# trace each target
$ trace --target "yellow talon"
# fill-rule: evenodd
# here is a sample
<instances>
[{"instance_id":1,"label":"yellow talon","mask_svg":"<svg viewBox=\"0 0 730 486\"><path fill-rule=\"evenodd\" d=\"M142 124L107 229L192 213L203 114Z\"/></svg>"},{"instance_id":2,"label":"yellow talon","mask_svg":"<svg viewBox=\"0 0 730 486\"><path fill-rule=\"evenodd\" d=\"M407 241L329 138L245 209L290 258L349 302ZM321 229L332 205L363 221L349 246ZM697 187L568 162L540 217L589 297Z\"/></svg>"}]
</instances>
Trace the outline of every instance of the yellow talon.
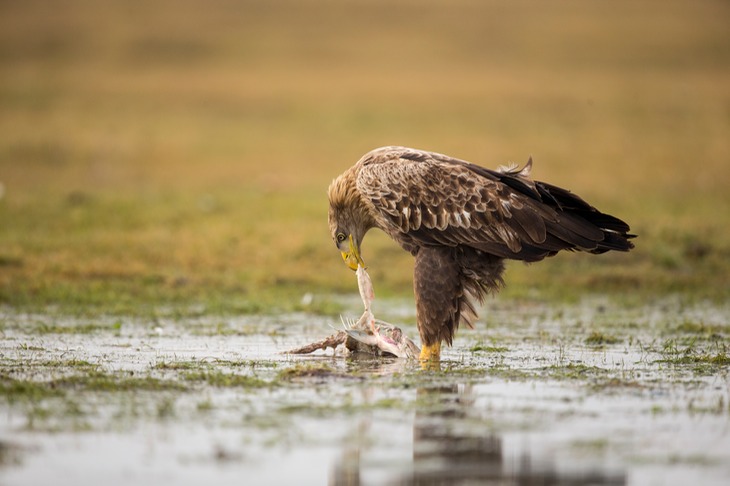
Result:
<instances>
[{"instance_id":1,"label":"yellow talon","mask_svg":"<svg viewBox=\"0 0 730 486\"><path fill-rule=\"evenodd\" d=\"M424 362L440 362L441 341L437 341L434 345L428 345L424 344L422 347L421 352L419 357L419 361Z\"/></svg>"}]
</instances>

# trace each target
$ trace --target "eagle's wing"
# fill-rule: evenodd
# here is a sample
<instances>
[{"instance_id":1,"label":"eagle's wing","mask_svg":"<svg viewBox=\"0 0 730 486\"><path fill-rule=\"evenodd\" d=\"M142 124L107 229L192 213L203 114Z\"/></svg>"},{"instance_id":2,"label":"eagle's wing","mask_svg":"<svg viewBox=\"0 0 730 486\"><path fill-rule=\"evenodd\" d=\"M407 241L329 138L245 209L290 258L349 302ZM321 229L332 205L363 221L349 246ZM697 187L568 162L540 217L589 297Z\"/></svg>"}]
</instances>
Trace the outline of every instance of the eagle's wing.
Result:
<instances>
[{"instance_id":1,"label":"eagle's wing","mask_svg":"<svg viewBox=\"0 0 730 486\"><path fill-rule=\"evenodd\" d=\"M627 240L628 225L614 217L601 213L570 192L547 184L533 181L528 177L529 165L521 171L510 169L494 171L440 154L398 147L389 147L372 153L362 159L356 186L365 197L380 227L403 244L448 246L465 245L500 257L536 261L564 249L574 249L598 253L613 249L629 249L632 245Z\"/></svg>"}]
</instances>

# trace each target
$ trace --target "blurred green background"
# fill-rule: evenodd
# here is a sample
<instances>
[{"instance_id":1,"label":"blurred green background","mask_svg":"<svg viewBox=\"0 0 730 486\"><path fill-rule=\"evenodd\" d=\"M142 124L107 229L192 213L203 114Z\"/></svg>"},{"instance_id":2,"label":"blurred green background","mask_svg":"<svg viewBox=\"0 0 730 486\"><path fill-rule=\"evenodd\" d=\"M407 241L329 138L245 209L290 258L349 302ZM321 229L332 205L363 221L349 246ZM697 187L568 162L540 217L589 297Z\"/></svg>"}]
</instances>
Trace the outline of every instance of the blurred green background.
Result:
<instances>
[{"instance_id":1,"label":"blurred green background","mask_svg":"<svg viewBox=\"0 0 730 486\"><path fill-rule=\"evenodd\" d=\"M304 292L322 296L355 291L355 277L344 266L328 235L326 189L330 181L373 147L396 144L438 151L490 167L534 157L533 177L572 189L597 207L627 220L639 236L634 253L600 256L567 254L533 266L509 265L507 298L565 299L601 292L647 299L670 294L713 300L730 297L730 5L725 1L390 1L78 0L68 1L4 0L0 4L0 303L19 309L135 313L166 306L210 312L257 312L298 309ZM375 230L362 247L379 296L411 296L411 257ZM327 298L316 298L313 311L329 312Z\"/></svg>"}]
</instances>

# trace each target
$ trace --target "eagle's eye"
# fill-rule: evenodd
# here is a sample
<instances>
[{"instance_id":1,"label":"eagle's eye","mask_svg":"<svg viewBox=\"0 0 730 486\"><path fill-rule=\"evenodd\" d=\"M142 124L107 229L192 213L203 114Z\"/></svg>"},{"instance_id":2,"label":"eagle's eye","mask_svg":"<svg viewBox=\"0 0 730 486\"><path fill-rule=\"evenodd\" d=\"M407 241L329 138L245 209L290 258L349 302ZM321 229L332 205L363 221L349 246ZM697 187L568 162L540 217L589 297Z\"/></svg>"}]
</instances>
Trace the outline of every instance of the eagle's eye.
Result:
<instances>
[{"instance_id":1,"label":"eagle's eye","mask_svg":"<svg viewBox=\"0 0 730 486\"><path fill-rule=\"evenodd\" d=\"M346 239L346 235L343 233L338 233L336 237L338 243L344 242L343 241Z\"/></svg>"}]
</instances>

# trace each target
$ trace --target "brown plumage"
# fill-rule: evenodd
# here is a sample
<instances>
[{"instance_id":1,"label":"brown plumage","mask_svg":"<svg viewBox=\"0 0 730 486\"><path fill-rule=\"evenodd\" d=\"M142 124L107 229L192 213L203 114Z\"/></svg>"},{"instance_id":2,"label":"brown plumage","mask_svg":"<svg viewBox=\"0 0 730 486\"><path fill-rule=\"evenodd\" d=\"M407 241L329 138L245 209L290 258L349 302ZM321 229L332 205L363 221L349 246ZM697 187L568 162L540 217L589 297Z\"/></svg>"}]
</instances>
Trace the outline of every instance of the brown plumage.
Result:
<instances>
[{"instance_id":1,"label":"brown plumage","mask_svg":"<svg viewBox=\"0 0 730 486\"><path fill-rule=\"evenodd\" d=\"M333 181L329 189L329 223L332 236L349 267L357 269L360 245L366 232L377 226L415 256L414 283L418 326L422 343L427 351L436 347L434 353L437 358L441 342L451 343L460 321L470 326L477 317L473 302L481 302L487 293L496 291L502 286L503 260L507 258L535 262L564 250L579 250L597 254L612 250L627 251L633 248L629 226L618 218L602 213L568 190L530 179L531 159L522 170L512 169L492 170L441 154L402 147L383 147L367 153L353 166Z\"/></svg>"}]
</instances>

